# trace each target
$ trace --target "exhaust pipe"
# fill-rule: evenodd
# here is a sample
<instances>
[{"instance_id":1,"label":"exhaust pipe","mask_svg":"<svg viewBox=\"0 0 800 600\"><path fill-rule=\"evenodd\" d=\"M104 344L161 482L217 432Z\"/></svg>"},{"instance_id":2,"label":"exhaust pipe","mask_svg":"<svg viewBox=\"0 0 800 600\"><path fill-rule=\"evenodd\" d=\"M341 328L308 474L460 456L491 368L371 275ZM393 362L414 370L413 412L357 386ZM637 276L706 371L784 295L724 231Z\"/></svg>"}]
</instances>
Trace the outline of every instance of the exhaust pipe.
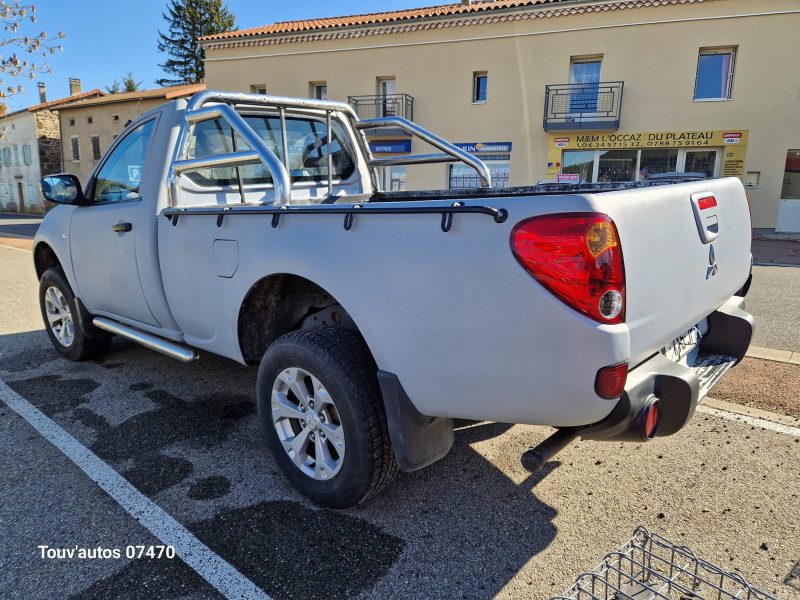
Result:
<instances>
[{"instance_id":1,"label":"exhaust pipe","mask_svg":"<svg viewBox=\"0 0 800 600\"><path fill-rule=\"evenodd\" d=\"M558 430L535 447L528 450L522 455L521 460L523 467L531 473L535 474L554 456L575 440L579 434L579 429L575 428L565 428Z\"/></svg>"},{"instance_id":2,"label":"exhaust pipe","mask_svg":"<svg viewBox=\"0 0 800 600\"><path fill-rule=\"evenodd\" d=\"M531 448L522 455L521 460L523 467L534 475L553 457L576 439L580 435L581 428L564 428L558 430L535 447ZM660 400L655 395L651 395L645 402L644 406L639 415L628 431L633 435L627 439L635 442L636 431L641 437L641 441L648 441L656 436L661 419L661 409Z\"/></svg>"}]
</instances>

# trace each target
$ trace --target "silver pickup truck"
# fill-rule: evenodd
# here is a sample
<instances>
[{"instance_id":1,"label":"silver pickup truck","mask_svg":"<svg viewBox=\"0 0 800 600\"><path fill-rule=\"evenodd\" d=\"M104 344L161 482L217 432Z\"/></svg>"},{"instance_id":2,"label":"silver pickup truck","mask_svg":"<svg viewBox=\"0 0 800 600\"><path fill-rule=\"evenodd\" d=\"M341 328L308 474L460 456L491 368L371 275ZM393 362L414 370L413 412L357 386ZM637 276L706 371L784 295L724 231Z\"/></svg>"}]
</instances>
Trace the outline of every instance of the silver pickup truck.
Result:
<instances>
[{"instance_id":1,"label":"silver pickup truck","mask_svg":"<svg viewBox=\"0 0 800 600\"><path fill-rule=\"evenodd\" d=\"M36 235L34 256L45 328L57 351L76 361L108 351L114 334L188 363L205 351L259 367L256 396L266 442L287 478L306 495L322 505L345 508L369 498L387 485L399 469L414 471L442 458L453 444L453 418L548 425L558 431L522 458L532 471L574 438L639 442L680 431L713 384L745 355L752 333L752 317L743 310L751 272L749 211L744 189L737 178L663 185L643 183L491 188L491 173L480 160L413 123L394 117L362 121L343 103L208 91L165 104L132 122L109 149L85 185L67 174L44 177L41 188L46 199L59 205L48 213ZM382 192L378 185L378 169L388 165L462 161L478 172L483 188L421 192ZM364 131L398 126L434 147L432 154L379 158L371 156Z\"/></svg>"}]
</instances>

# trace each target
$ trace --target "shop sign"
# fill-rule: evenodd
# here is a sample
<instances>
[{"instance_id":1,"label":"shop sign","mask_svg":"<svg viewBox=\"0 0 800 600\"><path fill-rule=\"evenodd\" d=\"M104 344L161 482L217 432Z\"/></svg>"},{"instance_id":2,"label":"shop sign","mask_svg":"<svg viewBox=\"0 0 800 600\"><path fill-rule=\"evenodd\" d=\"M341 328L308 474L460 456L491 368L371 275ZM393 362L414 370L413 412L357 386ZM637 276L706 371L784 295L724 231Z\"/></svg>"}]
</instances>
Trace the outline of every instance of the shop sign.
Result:
<instances>
[{"instance_id":1,"label":"shop sign","mask_svg":"<svg viewBox=\"0 0 800 600\"><path fill-rule=\"evenodd\" d=\"M580 174L557 174L555 177L555 181L560 182L580 183Z\"/></svg>"},{"instance_id":2,"label":"shop sign","mask_svg":"<svg viewBox=\"0 0 800 600\"><path fill-rule=\"evenodd\" d=\"M512 142L475 142L471 143L460 143L454 144L460 149L470 153L492 152L493 153L508 153L512 151Z\"/></svg>"},{"instance_id":3,"label":"shop sign","mask_svg":"<svg viewBox=\"0 0 800 600\"><path fill-rule=\"evenodd\" d=\"M592 149L639 148L676 148L721 146L729 144L746 143L746 131L735 131L696 130L692 131L633 132L595 133L581 133L570 137L558 136L551 136L552 145L557 148L594 150Z\"/></svg>"},{"instance_id":4,"label":"shop sign","mask_svg":"<svg viewBox=\"0 0 800 600\"><path fill-rule=\"evenodd\" d=\"M725 144L736 144L740 143L742 136L742 132L724 132L723 135L723 140Z\"/></svg>"},{"instance_id":5,"label":"shop sign","mask_svg":"<svg viewBox=\"0 0 800 600\"><path fill-rule=\"evenodd\" d=\"M388 141L382 141L378 142L374 141L369 143L370 151L374 154L397 153L411 153L411 140L390 140Z\"/></svg>"}]
</instances>

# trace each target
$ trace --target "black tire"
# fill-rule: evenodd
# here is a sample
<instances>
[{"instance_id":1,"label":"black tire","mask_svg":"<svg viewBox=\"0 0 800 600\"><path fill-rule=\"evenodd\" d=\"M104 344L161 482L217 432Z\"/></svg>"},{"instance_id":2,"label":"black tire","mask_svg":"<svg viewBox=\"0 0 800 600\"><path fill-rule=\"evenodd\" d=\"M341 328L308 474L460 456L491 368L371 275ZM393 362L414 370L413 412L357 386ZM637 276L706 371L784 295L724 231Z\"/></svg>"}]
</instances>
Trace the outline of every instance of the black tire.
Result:
<instances>
[{"instance_id":1,"label":"black tire","mask_svg":"<svg viewBox=\"0 0 800 600\"><path fill-rule=\"evenodd\" d=\"M55 267L47 270L42 274L40 281L39 296L40 308L46 331L55 349L66 358L76 361L80 361L99 356L107 352L110 347L112 336L89 325L91 337L87 337L85 329L87 325L81 321L79 310L74 294L61 267ZM66 346L55 333L47 317L45 298L47 290L52 287L56 288L63 296L70 311L74 330L71 342Z\"/></svg>"},{"instance_id":2,"label":"black tire","mask_svg":"<svg viewBox=\"0 0 800 600\"><path fill-rule=\"evenodd\" d=\"M357 334L344 328L325 326L291 332L277 339L266 351L260 365L257 381L258 412L266 442L279 466L290 482L306 496L321 505L334 508L351 507L372 497L389 484L398 472L398 466L391 446L383 403L377 379L377 368L363 340ZM331 478L323 481L306 474L294 464L281 442L272 420L272 388L279 374L291 367L301 368L314 376L325 388L333 401L344 433L345 449L340 470Z\"/></svg>"}]
</instances>

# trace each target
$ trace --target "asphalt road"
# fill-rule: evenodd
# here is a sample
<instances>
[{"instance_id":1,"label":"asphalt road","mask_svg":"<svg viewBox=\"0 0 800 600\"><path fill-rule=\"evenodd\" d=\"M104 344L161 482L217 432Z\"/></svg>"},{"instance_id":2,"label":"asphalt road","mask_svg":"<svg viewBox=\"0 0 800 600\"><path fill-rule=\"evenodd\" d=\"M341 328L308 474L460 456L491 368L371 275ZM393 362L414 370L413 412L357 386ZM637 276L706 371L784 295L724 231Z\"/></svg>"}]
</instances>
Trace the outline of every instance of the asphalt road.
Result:
<instances>
[{"instance_id":1,"label":"asphalt road","mask_svg":"<svg viewBox=\"0 0 800 600\"><path fill-rule=\"evenodd\" d=\"M548 598L566 589L578 574L593 567L642 525L690 548L709 560L741 574L781 598L800 598L800 584L789 576L800 559L800 444L795 436L704 413L677 435L641 445L582 442L571 445L540 476L530 477L519 465L520 453L549 434L548 428L480 423L460 426L452 452L443 460L422 472L401 474L389 490L360 508L342 511L320 510L300 496L282 477L261 442L253 405L254 370L211 355L188 367L117 339L105 359L78 364L59 359L43 332L36 300L37 287L28 252L0 248L0 379L113 468L220 557L274 598ZM0 472L0 598L208 598L218 593L180 558L79 560L41 558L39 546L91 548L159 544L155 537L16 413L0 403L0 446L4 467Z\"/></svg>"},{"instance_id":2,"label":"asphalt road","mask_svg":"<svg viewBox=\"0 0 800 600\"><path fill-rule=\"evenodd\" d=\"M41 218L33 215L23 215L11 213L0 213L0 235L9 234L16 236L28 237L32 238L35 234L41 222Z\"/></svg>"}]
</instances>

